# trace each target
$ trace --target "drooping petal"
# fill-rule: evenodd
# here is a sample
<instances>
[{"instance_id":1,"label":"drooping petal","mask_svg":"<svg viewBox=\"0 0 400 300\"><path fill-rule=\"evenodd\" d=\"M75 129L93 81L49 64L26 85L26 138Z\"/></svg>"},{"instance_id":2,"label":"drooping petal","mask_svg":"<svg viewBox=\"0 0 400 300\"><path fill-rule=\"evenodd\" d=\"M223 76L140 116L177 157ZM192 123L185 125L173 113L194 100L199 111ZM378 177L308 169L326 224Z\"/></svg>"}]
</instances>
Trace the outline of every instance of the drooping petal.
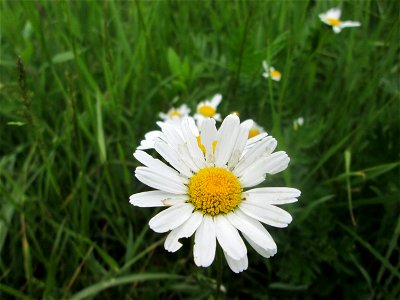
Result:
<instances>
[{"instance_id":1,"label":"drooping petal","mask_svg":"<svg viewBox=\"0 0 400 300\"><path fill-rule=\"evenodd\" d=\"M214 216L214 220L215 226L217 239L223 250L229 254L229 256L236 260L240 259L247 254L247 250L245 245L237 230L228 220L224 215Z\"/></svg>"},{"instance_id":2,"label":"drooping petal","mask_svg":"<svg viewBox=\"0 0 400 300\"><path fill-rule=\"evenodd\" d=\"M194 260L197 266L206 267L210 266L215 258L216 244L216 240L215 225L213 220L211 216L204 215L203 220L196 232L195 237L195 242L193 250Z\"/></svg>"},{"instance_id":3,"label":"drooping petal","mask_svg":"<svg viewBox=\"0 0 400 300\"><path fill-rule=\"evenodd\" d=\"M271 236L265 228L260 222L246 214L239 208L234 212L227 215L228 220L239 230L241 231L247 240L251 239L250 240L263 249L270 252L277 248L276 244Z\"/></svg>"},{"instance_id":4,"label":"drooping petal","mask_svg":"<svg viewBox=\"0 0 400 300\"><path fill-rule=\"evenodd\" d=\"M296 202L297 200L296 198L300 196L301 192L299 190L292 188L280 187L282 188L268 187L258 188L247 191L243 193L243 197L245 198L248 203L255 203L253 204L262 203L275 205L279 205L283 204Z\"/></svg>"},{"instance_id":5,"label":"drooping petal","mask_svg":"<svg viewBox=\"0 0 400 300\"><path fill-rule=\"evenodd\" d=\"M192 236L202 222L203 216L200 212L195 211L187 221L178 227L172 230L168 235L165 241L164 246L167 251L171 252L175 252L180 249L182 245L179 241L180 238L187 238Z\"/></svg>"},{"instance_id":6,"label":"drooping petal","mask_svg":"<svg viewBox=\"0 0 400 300\"><path fill-rule=\"evenodd\" d=\"M240 123L239 118L235 115L231 114L225 118L220 127L218 131L217 140L216 150L215 155L215 165L218 167L224 166L227 163L231 156L233 148L236 142L237 137L239 130Z\"/></svg>"},{"instance_id":7,"label":"drooping petal","mask_svg":"<svg viewBox=\"0 0 400 300\"><path fill-rule=\"evenodd\" d=\"M239 273L247 269L248 267L248 259L247 255L238 260L233 259L232 257L227 254L227 252L223 251L224 253L225 258L231 270L235 273Z\"/></svg>"},{"instance_id":8,"label":"drooping petal","mask_svg":"<svg viewBox=\"0 0 400 300\"><path fill-rule=\"evenodd\" d=\"M171 207L162 211L155 216L151 220L150 218L149 224L150 228L156 232L161 233L166 232L175 228L179 226L189 219L192 214L194 208L192 204L185 203L181 204L178 204Z\"/></svg>"},{"instance_id":9,"label":"drooping petal","mask_svg":"<svg viewBox=\"0 0 400 300\"><path fill-rule=\"evenodd\" d=\"M130 196L130 203L135 206L142 207L153 207L172 206L168 204L175 203L183 203L188 200L188 195L179 195L168 193L162 191L156 190L157 191L152 191L137 193Z\"/></svg>"},{"instance_id":10,"label":"drooping petal","mask_svg":"<svg viewBox=\"0 0 400 300\"><path fill-rule=\"evenodd\" d=\"M171 174L164 174L152 169L145 167L138 167L135 171L135 175L138 180L147 185L155 189L158 189L169 193L178 194L187 194L187 187L182 181L182 177L171 176Z\"/></svg>"},{"instance_id":11,"label":"drooping petal","mask_svg":"<svg viewBox=\"0 0 400 300\"><path fill-rule=\"evenodd\" d=\"M292 222L292 218L290 214L284 210L278 207L271 205L267 204L263 205L256 205L243 201L240 206L240 208L243 212L249 216L258 220L266 224L276 227L283 228L288 226Z\"/></svg>"}]
</instances>

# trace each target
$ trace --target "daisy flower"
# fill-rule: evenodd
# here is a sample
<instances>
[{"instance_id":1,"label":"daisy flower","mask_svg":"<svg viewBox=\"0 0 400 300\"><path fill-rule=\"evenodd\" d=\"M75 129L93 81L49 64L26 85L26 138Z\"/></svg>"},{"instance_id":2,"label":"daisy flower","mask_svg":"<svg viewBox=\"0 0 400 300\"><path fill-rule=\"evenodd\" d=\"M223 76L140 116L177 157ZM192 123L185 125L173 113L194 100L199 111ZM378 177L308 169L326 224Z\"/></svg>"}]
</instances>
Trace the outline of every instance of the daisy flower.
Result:
<instances>
[{"instance_id":1,"label":"daisy flower","mask_svg":"<svg viewBox=\"0 0 400 300\"><path fill-rule=\"evenodd\" d=\"M322 22L328 25L332 26L333 31L337 34L340 33L343 28L350 27L357 27L361 26L361 23L357 21L344 21L340 20L341 13L341 9L339 8L332 8L327 11L327 12L319 14L319 17Z\"/></svg>"},{"instance_id":2,"label":"daisy flower","mask_svg":"<svg viewBox=\"0 0 400 300\"><path fill-rule=\"evenodd\" d=\"M217 112L217 108L220 103L222 99L222 95L220 94L215 94L211 100L207 100L200 102L197 106L197 111L194 117L200 127L202 121L206 118L212 118L218 121L221 121L221 115Z\"/></svg>"},{"instance_id":3,"label":"daisy flower","mask_svg":"<svg viewBox=\"0 0 400 300\"><path fill-rule=\"evenodd\" d=\"M264 73L261 75L266 78L272 77L270 78L275 81L280 81L282 76L281 72L277 71L274 67L268 65L268 63L264 60L262 63L264 69Z\"/></svg>"},{"instance_id":4,"label":"daisy flower","mask_svg":"<svg viewBox=\"0 0 400 300\"><path fill-rule=\"evenodd\" d=\"M296 202L301 192L295 188L276 187L252 188L265 180L266 176L277 173L287 168L290 159L284 151L274 152L278 141L264 133L248 141L249 131L253 124L250 119L241 123L237 115L229 115L224 119L218 131L215 125L216 121L210 118L204 119L197 136L190 128L190 119L186 118L182 121L181 128L165 123L161 126L162 135L155 141L155 149L167 163L161 161L140 150L134 152L134 157L145 166L135 168L136 179L156 190L134 194L130 198L130 204L141 207L167 207L149 221L150 228L159 233L169 232L164 244L165 249L170 252L175 252L182 247L180 239L194 236L194 261L197 266L209 267L214 261L217 244L221 246L229 266L236 274L248 268L247 248L242 238L257 252L264 257L269 258L277 253L277 247L272 237L262 223L279 228L286 227L292 220L291 215L276 205Z\"/></svg>"},{"instance_id":5,"label":"daisy flower","mask_svg":"<svg viewBox=\"0 0 400 300\"><path fill-rule=\"evenodd\" d=\"M172 107L167 113L160 112L159 115L160 118L165 122L172 122L181 121L184 117L188 116L190 112L190 108L185 104L182 104L180 107L176 108Z\"/></svg>"},{"instance_id":6,"label":"daisy flower","mask_svg":"<svg viewBox=\"0 0 400 300\"><path fill-rule=\"evenodd\" d=\"M296 119L293 122L293 126L294 130L296 130L304 124L304 118L302 117L300 117Z\"/></svg>"},{"instance_id":7,"label":"daisy flower","mask_svg":"<svg viewBox=\"0 0 400 300\"><path fill-rule=\"evenodd\" d=\"M265 132L264 128L260 126L253 121L253 125L250 129L249 131L248 138L250 139L260 134Z\"/></svg>"}]
</instances>

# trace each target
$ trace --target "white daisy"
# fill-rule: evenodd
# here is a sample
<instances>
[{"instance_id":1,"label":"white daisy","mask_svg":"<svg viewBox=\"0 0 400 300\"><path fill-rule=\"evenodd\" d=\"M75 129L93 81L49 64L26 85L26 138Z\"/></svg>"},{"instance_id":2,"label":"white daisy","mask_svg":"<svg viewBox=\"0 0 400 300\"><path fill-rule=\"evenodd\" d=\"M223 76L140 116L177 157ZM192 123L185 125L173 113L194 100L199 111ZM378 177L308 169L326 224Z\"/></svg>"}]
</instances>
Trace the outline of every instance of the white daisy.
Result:
<instances>
[{"instance_id":1,"label":"white daisy","mask_svg":"<svg viewBox=\"0 0 400 300\"><path fill-rule=\"evenodd\" d=\"M215 120L210 118L204 119L198 137L190 128L190 119L185 118L180 129L168 123L161 124L162 136L155 141L155 150L167 161L169 165L139 150L134 153L134 157L144 165L135 169L135 176L142 182L156 190L134 194L130 198L130 204L141 207L169 207L152 218L149 222L150 228L159 233L169 232L164 244L166 250L172 252L179 250L182 246L178 239L194 236L194 260L197 266L206 267L210 266L214 260L217 243L221 246L229 266L236 274L248 268L247 249L242 237L261 255L267 258L277 253L277 247L273 239L261 222L274 227L286 227L292 220L291 215L275 205L296 202L301 193L298 189L283 187L271 187L248 189L257 185L264 181L267 174L275 174L287 168L290 158L282 151L273 153L277 145L277 141L265 133L248 140L249 131L253 124L250 119L241 123L237 115L229 115L224 119L218 131L215 125Z\"/></svg>"},{"instance_id":2,"label":"white daisy","mask_svg":"<svg viewBox=\"0 0 400 300\"><path fill-rule=\"evenodd\" d=\"M277 71L274 67L268 65L268 63L264 60L262 63L264 69L264 73L261 75L266 78L272 77L270 78L275 81L280 81L282 76L281 72Z\"/></svg>"},{"instance_id":3,"label":"white daisy","mask_svg":"<svg viewBox=\"0 0 400 300\"><path fill-rule=\"evenodd\" d=\"M343 28L350 27L357 27L361 26L361 23L357 21L341 21L340 19L341 13L341 9L339 8L332 8L327 11L327 12L319 14L319 17L322 22L328 25L332 26L333 31L337 34L340 33Z\"/></svg>"},{"instance_id":4,"label":"white daisy","mask_svg":"<svg viewBox=\"0 0 400 300\"><path fill-rule=\"evenodd\" d=\"M253 121L253 126L250 128L249 132L248 137L250 139L260 134L265 132L265 129L257 124L257 123Z\"/></svg>"},{"instance_id":5,"label":"white daisy","mask_svg":"<svg viewBox=\"0 0 400 300\"><path fill-rule=\"evenodd\" d=\"M161 112L159 113L159 117L165 122L172 122L176 123L181 121L184 117L188 116L190 112L190 108L185 104L182 104L181 106L177 108L173 107L166 113Z\"/></svg>"},{"instance_id":6,"label":"white daisy","mask_svg":"<svg viewBox=\"0 0 400 300\"><path fill-rule=\"evenodd\" d=\"M215 94L211 100L207 100L200 102L197 106L197 111L194 117L199 127L201 126L201 122L206 118L212 118L218 121L221 121L221 115L217 112L217 108L220 103L222 99L222 95L220 94Z\"/></svg>"},{"instance_id":7,"label":"white daisy","mask_svg":"<svg viewBox=\"0 0 400 300\"><path fill-rule=\"evenodd\" d=\"M302 117L300 117L296 119L293 122L293 126L294 130L298 130L299 127L303 126L304 122L304 118Z\"/></svg>"}]
</instances>

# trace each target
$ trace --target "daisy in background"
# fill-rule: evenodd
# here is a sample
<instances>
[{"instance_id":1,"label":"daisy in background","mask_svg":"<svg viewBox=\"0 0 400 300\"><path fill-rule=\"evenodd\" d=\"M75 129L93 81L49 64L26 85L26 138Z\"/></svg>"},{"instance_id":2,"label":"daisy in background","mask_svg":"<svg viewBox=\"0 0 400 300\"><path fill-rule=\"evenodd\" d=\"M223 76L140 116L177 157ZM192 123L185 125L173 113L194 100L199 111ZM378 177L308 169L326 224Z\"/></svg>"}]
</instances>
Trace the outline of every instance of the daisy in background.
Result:
<instances>
[{"instance_id":1,"label":"daisy in background","mask_svg":"<svg viewBox=\"0 0 400 300\"><path fill-rule=\"evenodd\" d=\"M341 21L340 19L341 13L341 9L339 8L332 8L327 11L327 12L319 14L319 17L322 22L328 25L332 26L333 31L337 34L340 33L343 28L350 27L357 27L361 26L361 23L357 21Z\"/></svg>"},{"instance_id":2,"label":"daisy in background","mask_svg":"<svg viewBox=\"0 0 400 300\"><path fill-rule=\"evenodd\" d=\"M133 156L144 165L135 169L135 178L156 190L134 194L130 198L130 204L141 207L166 207L149 221L150 228L159 233L169 232L164 244L166 251L175 252L183 246L178 239L194 236L194 245L193 252L195 264L202 267L209 267L214 261L217 243L221 246L229 267L236 273L246 270L248 266L247 249L243 237L255 251L264 257L269 258L277 253L277 246L269 233L262 223L279 228L286 227L292 220L291 215L277 205L296 202L301 192L295 188L277 187L251 188L264 181L267 176L283 171L288 166L289 158L284 151L274 152L278 141L264 133L249 142L248 136L254 121L248 120L241 123L238 116L231 114L226 117L217 131L215 119L205 118L197 129L198 137L191 128L190 119L186 118L182 121L181 128L165 123L161 125L162 136L156 139L155 149L167 163L153 157L138 149Z\"/></svg>"},{"instance_id":3,"label":"daisy in background","mask_svg":"<svg viewBox=\"0 0 400 300\"><path fill-rule=\"evenodd\" d=\"M216 120L217 121L221 121L221 115L217 112L217 108L220 103L222 99L222 95L220 94L215 94L211 100L207 100L200 102L197 106L197 111L194 117L198 124L198 126L200 126L202 121L206 118L212 118Z\"/></svg>"},{"instance_id":4,"label":"daisy in background","mask_svg":"<svg viewBox=\"0 0 400 300\"><path fill-rule=\"evenodd\" d=\"M302 117L300 117L296 119L293 122L293 128L295 131L298 130L299 127L303 126L304 122L304 118Z\"/></svg>"},{"instance_id":5,"label":"daisy in background","mask_svg":"<svg viewBox=\"0 0 400 300\"><path fill-rule=\"evenodd\" d=\"M281 72L277 71L274 67L268 65L268 63L264 60L262 63L264 69L264 73L262 75L263 77L267 78L271 77L270 78L275 81L280 81L282 76Z\"/></svg>"},{"instance_id":6,"label":"daisy in background","mask_svg":"<svg viewBox=\"0 0 400 300\"><path fill-rule=\"evenodd\" d=\"M265 129L257 124L257 123L253 121L253 126L251 127L249 131L248 138L250 139L256 136L257 136L262 133L265 133Z\"/></svg>"},{"instance_id":7,"label":"daisy in background","mask_svg":"<svg viewBox=\"0 0 400 300\"><path fill-rule=\"evenodd\" d=\"M159 115L160 118L165 122L175 122L173 123L180 122L185 117L189 115L190 111L190 109L186 104L182 104L180 107L176 108L172 107L167 113L160 112Z\"/></svg>"},{"instance_id":8,"label":"daisy in background","mask_svg":"<svg viewBox=\"0 0 400 300\"><path fill-rule=\"evenodd\" d=\"M190 108L186 104L182 104L179 108L172 107L167 113L159 112L159 116L163 121L155 122L160 128L165 122L180 127L181 122L183 118L188 116L190 112ZM145 134L145 138L140 142L139 150L145 150L154 148L154 143L156 138L160 137L162 133L160 130L155 130L149 132Z\"/></svg>"}]
</instances>

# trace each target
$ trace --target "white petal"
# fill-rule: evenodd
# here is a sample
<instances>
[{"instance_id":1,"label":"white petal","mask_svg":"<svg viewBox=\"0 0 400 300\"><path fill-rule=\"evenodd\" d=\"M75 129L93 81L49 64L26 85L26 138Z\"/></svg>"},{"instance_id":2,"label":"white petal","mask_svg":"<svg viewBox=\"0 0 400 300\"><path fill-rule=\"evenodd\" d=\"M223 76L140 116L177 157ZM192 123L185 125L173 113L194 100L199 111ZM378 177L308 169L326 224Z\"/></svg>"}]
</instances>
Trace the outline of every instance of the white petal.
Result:
<instances>
[{"instance_id":1,"label":"white petal","mask_svg":"<svg viewBox=\"0 0 400 300\"><path fill-rule=\"evenodd\" d=\"M177 194L187 194L187 188L179 178L171 177L170 174L164 174L152 169L145 167L138 167L135 171L135 175L138 180L151 187L167 192Z\"/></svg>"},{"instance_id":2,"label":"white petal","mask_svg":"<svg viewBox=\"0 0 400 300\"><path fill-rule=\"evenodd\" d=\"M217 107L220 103L222 99L222 95L220 94L216 94L216 96L215 94L211 100L211 106L215 108L217 108Z\"/></svg>"},{"instance_id":3,"label":"white petal","mask_svg":"<svg viewBox=\"0 0 400 300\"><path fill-rule=\"evenodd\" d=\"M357 21L344 21L340 23L339 27L343 28L350 27L357 27L361 26L361 23Z\"/></svg>"},{"instance_id":4,"label":"white petal","mask_svg":"<svg viewBox=\"0 0 400 300\"><path fill-rule=\"evenodd\" d=\"M222 123L218 131L215 158L215 162L216 166L224 166L229 160L238 135L240 123L239 118L235 115L230 114L226 117Z\"/></svg>"},{"instance_id":5,"label":"white petal","mask_svg":"<svg viewBox=\"0 0 400 300\"><path fill-rule=\"evenodd\" d=\"M239 230L241 231L247 240L251 240L257 245L266 251L271 251L277 248L277 247L273 239L269 233L261 223L255 219L247 215L239 208L233 213L227 215L228 220Z\"/></svg>"},{"instance_id":6,"label":"white petal","mask_svg":"<svg viewBox=\"0 0 400 300\"><path fill-rule=\"evenodd\" d=\"M212 162L214 157L213 148L212 146L213 142L217 140L217 130L215 124L216 123L214 119L209 118L202 120L201 127L201 133L200 131L201 142L204 146L206 150L206 159L208 162Z\"/></svg>"},{"instance_id":7,"label":"white petal","mask_svg":"<svg viewBox=\"0 0 400 300\"><path fill-rule=\"evenodd\" d=\"M235 175L239 177L243 175L247 168L260 158L273 152L277 145L277 140L272 137L266 137L257 143L245 153L236 166L233 172Z\"/></svg>"},{"instance_id":8,"label":"white petal","mask_svg":"<svg viewBox=\"0 0 400 300\"><path fill-rule=\"evenodd\" d=\"M151 220L150 218L149 224L150 228L156 232L161 233L166 232L175 228L179 226L185 222L192 214L194 208L192 204L185 203L181 204L178 204L171 207L162 211L155 216Z\"/></svg>"},{"instance_id":9,"label":"white petal","mask_svg":"<svg viewBox=\"0 0 400 300\"><path fill-rule=\"evenodd\" d=\"M190 122L188 118L185 118L182 122L182 132L190 154L193 160L193 161L198 168L203 168L206 166L204 156L201 150L198 145L198 143L196 137L193 133L190 128L189 122Z\"/></svg>"},{"instance_id":10,"label":"white petal","mask_svg":"<svg viewBox=\"0 0 400 300\"><path fill-rule=\"evenodd\" d=\"M175 179L179 182L187 183L187 180L179 176L179 174L172 168L168 166L164 163L161 161L157 159L155 159L150 155L143 151L137 150L133 155L137 160L146 166L150 169L164 175Z\"/></svg>"},{"instance_id":11,"label":"white petal","mask_svg":"<svg viewBox=\"0 0 400 300\"><path fill-rule=\"evenodd\" d=\"M280 228L287 227L288 224L291 223L292 219L291 215L287 212L280 208L272 205L267 204L263 205L256 205L248 203L244 201L240 204L240 208L245 214L262 222L269 225Z\"/></svg>"},{"instance_id":12,"label":"white petal","mask_svg":"<svg viewBox=\"0 0 400 300\"><path fill-rule=\"evenodd\" d=\"M224 255L231 270L236 273L239 273L247 269L248 267L248 259L247 255L246 255L239 260L236 260L231 257L224 251Z\"/></svg>"},{"instance_id":13,"label":"white petal","mask_svg":"<svg viewBox=\"0 0 400 300\"><path fill-rule=\"evenodd\" d=\"M134 194L130 196L130 203L135 206L142 207L155 207L170 206L171 200L178 203L180 202L183 203L188 200L188 195L179 195L168 193L161 191L149 191L147 192L143 192Z\"/></svg>"},{"instance_id":14,"label":"white petal","mask_svg":"<svg viewBox=\"0 0 400 300\"><path fill-rule=\"evenodd\" d=\"M342 28L339 26L333 26L332 28L335 33L337 34L341 32Z\"/></svg>"},{"instance_id":15,"label":"white petal","mask_svg":"<svg viewBox=\"0 0 400 300\"><path fill-rule=\"evenodd\" d=\"M283 151L279 151L272 154L267 157L267 163L262 167L265 169L265 173L271 174L275 174L280 172L286 169L288 166L290 160L286 153Z\"/></svg>"},{"instance_id":16,"label":"white petal","mask_svg":"<svg viewBox=\"0 0 400 300\"><path fill-rule=\"evenodd\" d=\"M237 165L245 147L248 139L248 135L250 130L253 125L254 122L251 120L247 120L240 124L239 131L236 142L233 148L232 152L231 157L228 162L228 164L229 168L233 168Z\"/></svg>"},{"instance_id":17,"label":"white petal","mask_svg":"<svg viewBox=\"0 0 400 300\"><path fill-rule=\"evenodd\" d=\"M215 227L214 222L211 216L204 215L203 220L201 224L197 230L195 236L195 242L193 252L195 262L197 266L206 267L210 266L215 258L216 244L216 238Z\"/></svg>"},{"instance_id":18,"label":"white petal","mask_svg":"<svg viewBox=\"0 0 400 300\"><path fill-rule=\"evenodd\" d=\"M268 74L269 69L268 62L267 64L266 59L265 61L264 59L262 63L263 67Z\"/></svg>"},{"instance_id":19,"label":"white petal","mask_svg":"<svg viewBox=\"0 0 400 300\"><path fill-rule=\"evenodd\" d=\"M247 254L247 250L245 245L243 241L235 227L231 224L225 216L215 216L214 219L216 234L217 239L223 250L229 254L229 256L236 260L240 259Z\"/></svg>"},{"instance_id":20,"label":"white petal","mask_svg":"<svg viewBox=\"0 0 400 300\"><path fill-rule=\"evenodd\" d=\"M261 203L277 205L296 202L297 200L296 198L300 196L301 192L299 190L292 188L288 188L284 187L280 188L269 187L271 188L265 187L267 188L258 188L247 191L243 193L243 196L248 203L255 203L253 204Z\"/></svg>"},{"instance_id":21,"label":"white petal","mask_svg":"<svg viewBox=\"0 0 400 300\"><path fill-rule=\"evenodd\" d=\"M327 18L338 19L340 19L341 13L341 9L339 8L331 8L333 9L329 9L326 13Z\"/></svg>"},{"instance_id":22,"label":"white petal","mask_svg":"<svg viewBox=\"0 0 400 300\"><path fill-rule=\"evenodd\" d=\"M155 143L155 150L172 166L182 174L186 176L187 177L191 177L192 173L190 169L185 163L182 159L178 152L174 150L171 146L164 142L159 142Z\"/></svg>"},{"instance_id":23,"label":"white petal","mask_svg":"<svg viewBox=\"0 0 400 300\"><path fill-rule=\"evenodd\" d=\"M195 122L194 118L193 118L189 116L188 115L187 119L189 127L191 131L195 136L199 136L199 131L195 123Z\"/></svg>"},{"instance_id":24,"label":"white petal","mask_svg":"<svg viewBox=\"0 0 400 300\"><path fill-rule=\"evenodd\" d=\"M257 143L264 139L268 136L268 133L264 132L263 132L247 140L246 146L245 148L245 152L249 149L251 148Z\"/></svg>"},{"instance_id":25,"label":"white petal","mask_svg":"<svg viewBox=\"0 0 400 300\"><path fill-rule=\"evenodd\" d=\"M185 163L192 171L197 172L199 169L194 162L183 139L182 133L180 129L179 130L173 126L169 124L163 124L162 129L166 137L166 140L171 147L172 148L178 151L178 152L181 157L182 161L186 162Z\"/></svg>"},{"instance_id":26,"label":"white petal","mask_svg":"<svg viewBox=\"0 0 400 300\"><path fill-rule=\"evenodd\" d=\"M257 253L266 258L269 258L273 256L277 253L277 248L271 249L266 249L260 246L253 241L250 237L245 234L243 234L244 237L251 246Z\"/></svg>"},{"instance_id":27,"label":"white petal","mask_svg":"<svg viewBox=\"0 0 400 300\"><path fill-rule=\"evenodd\" d=\"M195 211L187 221L178 227L172 230L168 235L165 241L164 246L167 251L171 252L175 252L180 249L182 245L179 241L180 238L187 238L192 236L202 222L203 216L200 212Z\"/></svg>"}]
</instances>

